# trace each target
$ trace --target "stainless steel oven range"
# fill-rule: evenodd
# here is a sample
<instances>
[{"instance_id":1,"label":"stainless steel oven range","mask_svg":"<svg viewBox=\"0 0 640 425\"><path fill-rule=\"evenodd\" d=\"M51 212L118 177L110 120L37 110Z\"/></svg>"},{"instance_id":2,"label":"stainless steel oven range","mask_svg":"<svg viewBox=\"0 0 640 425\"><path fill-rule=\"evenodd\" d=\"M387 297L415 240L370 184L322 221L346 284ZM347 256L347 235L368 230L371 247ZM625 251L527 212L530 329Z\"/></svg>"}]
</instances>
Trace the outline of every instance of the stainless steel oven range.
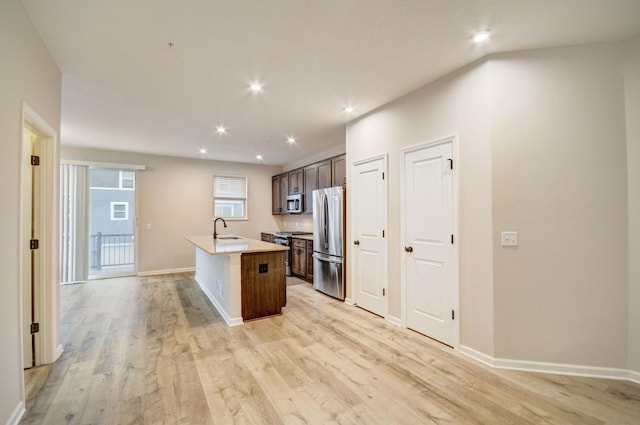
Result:
<instances>
[{"instance_id":1,"label":"stainless steel oven range","mask_svg":"<svg viewBox=\"0 0 640 425\"><path fill-rule=\"evenodd\" d=\"M297 231L283 231L281 232L276 232L273 241L273 243L280 245L287 246L291 246L291 236L307 235L311 235L311 232ZM290 249L285 256L285 261L286 275L291 277L291 268L292 252Z\"/></svg>"}]
</instances>

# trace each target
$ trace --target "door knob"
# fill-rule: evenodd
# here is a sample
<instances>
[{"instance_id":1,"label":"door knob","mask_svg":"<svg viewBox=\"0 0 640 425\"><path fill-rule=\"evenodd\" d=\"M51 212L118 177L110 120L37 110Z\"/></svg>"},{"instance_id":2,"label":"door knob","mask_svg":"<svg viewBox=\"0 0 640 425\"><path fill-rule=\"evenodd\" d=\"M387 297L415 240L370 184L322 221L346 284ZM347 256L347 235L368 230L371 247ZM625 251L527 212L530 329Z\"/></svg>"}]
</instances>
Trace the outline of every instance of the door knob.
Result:
<instances>
[{"instance_id":1,"label":"door knob","mask_svg":"<svg viewBox=\"0 0 640 425\"><path fill-rule=\"evenodd\" d=\"M354 243L354 245L359 245L360 243L360 241L359 240L355 240Z\"/></svg>"},{"instance_id":2,"label":"door knob","mask_svg":"<svg viewBox=\"0 0 640 425\"><path fill-rule=\"evenodd\" d=\"M408 247L406 247L404 248L406 252L413 252L413 248L410 246Z\"/></svg>"}]
</instances>

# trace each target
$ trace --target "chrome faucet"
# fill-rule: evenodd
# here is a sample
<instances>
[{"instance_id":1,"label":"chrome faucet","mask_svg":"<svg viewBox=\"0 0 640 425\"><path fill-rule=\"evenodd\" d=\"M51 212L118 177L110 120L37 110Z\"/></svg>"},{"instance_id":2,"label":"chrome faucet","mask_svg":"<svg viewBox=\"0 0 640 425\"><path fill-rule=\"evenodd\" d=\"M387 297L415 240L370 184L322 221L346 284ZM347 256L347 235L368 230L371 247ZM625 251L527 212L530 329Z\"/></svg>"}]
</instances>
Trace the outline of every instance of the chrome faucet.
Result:
<instances>
[{"instance_id":1,"label":"chrome faucet","mask_svg":"<svg viewBox=\"0 0 640 425\"><path fill-rule=\"evenodd\" d=\"M216 229L217 223L218 220L222 220L224 227L224 228L228 228L227 227L225 220L222 218L216 218L214 221L214 229L213 238L216 239L218 234Z\"/></svg>"}]
</instances>

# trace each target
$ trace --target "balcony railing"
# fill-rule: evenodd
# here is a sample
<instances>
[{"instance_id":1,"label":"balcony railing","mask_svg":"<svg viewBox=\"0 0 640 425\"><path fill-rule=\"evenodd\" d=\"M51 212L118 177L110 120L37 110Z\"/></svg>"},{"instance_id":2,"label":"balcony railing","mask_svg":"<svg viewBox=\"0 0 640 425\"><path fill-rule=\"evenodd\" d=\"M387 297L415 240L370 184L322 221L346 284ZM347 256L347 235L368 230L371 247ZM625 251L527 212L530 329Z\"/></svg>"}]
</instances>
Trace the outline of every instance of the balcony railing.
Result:
<instances>
[{"instance_id":1,"label":"balcony railing","mask_svg":"<svg viewBox=\"0 0 640 425\"><path fill-rule=\"evenodd\" d=\"M103 234L100 232L94 235L90 235L91 259L90 266L92 270L102 270L103 267L114 266L120 266L133 265L135 260L135 251L134 234Z\"/></svg>"}]
</instances>

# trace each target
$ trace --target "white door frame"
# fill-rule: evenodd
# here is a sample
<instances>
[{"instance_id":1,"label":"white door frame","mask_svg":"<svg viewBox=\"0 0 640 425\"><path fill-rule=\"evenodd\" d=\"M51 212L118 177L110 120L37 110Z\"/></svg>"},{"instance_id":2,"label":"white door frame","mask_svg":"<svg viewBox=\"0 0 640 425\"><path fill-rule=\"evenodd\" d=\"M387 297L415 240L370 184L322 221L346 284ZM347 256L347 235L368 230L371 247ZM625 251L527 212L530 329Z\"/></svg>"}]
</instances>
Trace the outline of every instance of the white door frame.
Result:
<instances>
[{"instance_id":1,"label":"white door frame","mask_svg":"<svg viewBox=\"0 0 640 425\"><path fill-rule=\"evenodd\" d=\"M383 317L387 318L388 312L388 292L389 284L388 267L389 260L388 213L388 154L384 153L372 157L352 162L351 167L351 182L355 173L355 168L360 165L373 161L382 160L383 164L383 171L385 175L383 182L383 200L385 207L383 213L383 227L387 233L384 238L385 262L383 266L384 274L384 279L386 283L385 309ZM353 212L355 208L355 198L352 194L350 197L350 216L353 216ZM353 289L353 299L349 299L349 303L357 305L357 291ZM350 267L350 281L355 283L355 267ZM351 223L350 230L350 236L354 236L355 225ZM349 250L353 255L353 244L349 243Z\"/></svg>"},{"instance_id":2,"label":"white door frame","mask_svg":"<svg viewBox=\"0 0 640 425\"><path fill-rule=\"evenodd\" d=\"M43 135L40 145L40 171L42 184L39 201L41 206L38 219L40 224L39 265L41 272L41 277L38 289L40 296L39 303L33 307L39 312L36 316L40 317L39 342L36 346L37 356L40 360L40 364L52 363L63 353L59 337L59 267L58 260L59 248L58 244L59 222L59 142L56 130L51 126L27 104L23 102L21 133L24 133L25 124L30 125ZM19 254L20 264L27 259L23 258L23 245L28 241L22 233L23 212L21 201ZM22 328L22 304L23 284L22 267L20 267L20 324ZM21 134L21 159L25 154L23 140L25 134ZM31 172L30 168L21 167L21 182L23 173ZM24 330L20 329L21 341L20 347L22 353L24 347L22 340ZM21 353L21 364L25 354Z\"/></svg>"},{"instance_id":3,"label":"white door frame","mask_svg":"<svg viewBox=\"0 0 640 425\"><path fill-rule=\"evenodd\" d=\"M454 308L456 315L454 330L453 348L458 350L460 345L460 319L462 315L460 311L460 292L459 269L459 212L458 196L459 192L458 173L458 138L456 134L451 135L415 145L409 146L401 149L400 168L401 166L400 175L401 179L400 186L400 200L401 210L403 211L406 204L406 198L405 187L406 183L405 178L406 169L405 164L407 155L412 152L445 143L452 142L454 168L453 179L453 225L454 239L453 268L454 280L456 284L454 302ZM406 301L407 291L407 284L406 261L400 260L401 284L401 322L403 327L407 327L407 305ZM404 213L402 213L400 218L401 224L401 230L400 245L398 248L403 256L406 243L406 225Z\"/></svg>"}]
</instances>

